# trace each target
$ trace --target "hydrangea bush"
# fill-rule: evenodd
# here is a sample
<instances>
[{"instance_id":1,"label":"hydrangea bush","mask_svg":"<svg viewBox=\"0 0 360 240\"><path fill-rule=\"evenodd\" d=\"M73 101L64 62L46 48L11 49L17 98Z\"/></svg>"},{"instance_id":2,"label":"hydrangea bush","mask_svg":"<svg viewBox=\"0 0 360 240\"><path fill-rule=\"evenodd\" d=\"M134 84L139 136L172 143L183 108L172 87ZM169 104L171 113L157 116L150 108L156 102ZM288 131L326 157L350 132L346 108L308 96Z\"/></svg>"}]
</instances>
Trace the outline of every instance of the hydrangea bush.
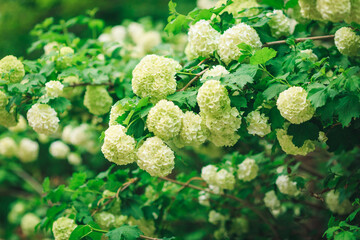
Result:
<instances>
[{"instance_id":1,"label":"hydrangea bush","mask_svg":"<svg viewBox=\"0 0 360 240\"><path fill-rule=\"evenodd\" d=\"M89 10L86 15L56 22L50 18L37 25L31 33L37 39L28 50L44 52L37 60L27 60L21 57L7 56L0 60L0 193L11 197L1 201L7 220L1 220L0 234L6 239L48 239L65 240L90 239L94 240L175 239L354 239L360 238L359 196L360 124L360 41L359 2L355 0L279 1L232 0L228 1L198 0L198 7L187 14L178 13L175 2L169 1L170 16L164 28L148 19L137 22L124 21L121 25L105 27L103 20L95 18L96 10ZM86 34L79 37L77 28Z\"/></svg>"}]
</instances>

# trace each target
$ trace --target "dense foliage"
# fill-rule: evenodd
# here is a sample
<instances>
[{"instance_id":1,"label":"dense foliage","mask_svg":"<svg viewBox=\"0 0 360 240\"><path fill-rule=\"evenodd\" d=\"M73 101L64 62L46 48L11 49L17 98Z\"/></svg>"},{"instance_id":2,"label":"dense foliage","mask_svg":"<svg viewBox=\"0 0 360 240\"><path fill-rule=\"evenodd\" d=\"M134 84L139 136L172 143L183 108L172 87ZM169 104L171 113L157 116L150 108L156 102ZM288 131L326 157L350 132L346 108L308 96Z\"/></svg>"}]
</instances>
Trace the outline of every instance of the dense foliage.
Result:
<instances>
[{"instance_id":1,"label":"dense foliage","mask_svg":"<svg viewBox=\"0 0 360 240\"><path fill-rule=\"evenodd\" d=\"M168 23L163 32L147 18L137 22L125 21L120 25L104 28L102 20L95 18L95 11L59 23L50 18L37 25L32 32L37 38L28 51L43 49L44 53L39 59L31 60L7 56L0 60L0 190L7 198L2 200L2 215L7 216L0 233L7 239L111 239L322 239L359 239L359 173L358 166L360 137L360 37L359 2L347 0L287 1L263 0L199 1L198 7L186 15L179 13L174 2L170 1ZM78 27L88 29L79 36L72 30Z\"/></svg>"}]
</instances>

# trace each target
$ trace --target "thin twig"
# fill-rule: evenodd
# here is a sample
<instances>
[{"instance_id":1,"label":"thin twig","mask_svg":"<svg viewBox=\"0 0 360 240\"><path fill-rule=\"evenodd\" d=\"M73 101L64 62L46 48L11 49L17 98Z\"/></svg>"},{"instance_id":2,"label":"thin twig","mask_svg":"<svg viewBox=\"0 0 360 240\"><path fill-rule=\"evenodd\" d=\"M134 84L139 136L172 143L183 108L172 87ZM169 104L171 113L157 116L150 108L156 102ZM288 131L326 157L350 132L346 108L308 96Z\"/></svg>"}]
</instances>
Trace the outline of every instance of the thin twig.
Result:
<instances>
[{"instance_id":1,"label":"thin twig","mask_svg":"<svg viewBox=\"0 0 360 240\"><path fill-rule=\"evenodd\" d=\"M178 191L179 193L181 191L188 186L191 182L195 180L204 181L201 177L192 177L194 178L190 178L185 184L185 185L181 187Z\"/></svg>"},{"instance_id":2,"label":"thin twig","mask_svg":"<svg viewBox=\"0 0 360 240\"><path fill-rule=\"evenodd\" d=\"M296 38L295 41L296 43L301 42L308 40L322 40L333 39L334 37L334 35L326 35L324 36L318 36L310 37L300 38ZM286 40L282 40L278 41L268 42L262 45L262 47L266 47L275 45L284 44L286 43Z\"/></svg>"},{"instance_id":3,"label":"thin twig","mask_svg":"<svg viewBox=\"0 0 360 240\"><path fill-rule=\"evenodd\" d=\"M160 240L162 239L150 237L142 235L138 236L143 239L152 240Z\"/></svg>"},{"instance_id":4,"label":"thin twig","mask_svg":"<svg viewBox=\"0 0 360 240\"><path fill-rule=\"evenodd\" d=\"M182 89L178 90L179 91L185 91L190 85L201 77L208 69L208 68L204 70L197 74L196 75L196 76L187 83Z\"/></svg>"},{"instance_id":5,"label":"thin twig","mask_svg":"<svg viewBox=\"0 0 360 240\"><path fill-rule=\"evenodd\" d=\"M273 234L275 239L280 239L279 235L275 227L269 221L266 216L265 216L257 209L249 203L246 201L229 194L219 194L212 191L208 189L206 189L193 185L180 182L176 180L165 177L159 177L160 179L171 182L176 184L195 189L200 191L204 191L214 195L219 195L224 197L229 198L238 202L242 205L248 208L254 212L259 217L269 226Z\"/></svg>"},{"instance_id":6,"label":"thin twig","mask_svg":"<svg viewBox=\"0 0 360 240\"><path fill-rule=\"evenodd\" d=\"M78 83L67 86L68 87L74 87L89 86L114 86L114 83L110 82L105 82L107 83Z\"/></svg>"}]
</instances>

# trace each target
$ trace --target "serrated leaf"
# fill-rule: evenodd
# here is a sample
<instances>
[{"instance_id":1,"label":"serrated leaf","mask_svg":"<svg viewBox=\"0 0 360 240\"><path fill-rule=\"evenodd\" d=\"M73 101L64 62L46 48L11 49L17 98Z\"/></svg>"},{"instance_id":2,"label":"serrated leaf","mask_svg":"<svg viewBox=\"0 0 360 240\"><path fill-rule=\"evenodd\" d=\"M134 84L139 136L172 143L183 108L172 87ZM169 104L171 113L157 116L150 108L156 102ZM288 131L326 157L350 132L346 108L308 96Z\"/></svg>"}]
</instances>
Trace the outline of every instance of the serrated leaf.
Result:
<instances>
[{"instance_id":1,"label":"serrated leaf","mask_svg":"<svg viewBox=\"0 0 360 240\"><path fill-rule=\"evenodd\" d=\"M288 134L289 135L293 136L293 140L292 140L295 146L299 147L303 146L304 142L307 140L317 140L319 135L319 127L313 123L309 122L304 122L306 123L298 124L293 124L289 126L288 131L287 130Z\"/></svg>"},{"instance_id":2,"label":"serrated leaf","mask_svg":"<svg viewBox=\"0 0 360 240\"><path fill-rule=\"evenodd\" d=\"M339 119L343 126L347 126L351 121L354 118L358 118L360 115L360 101L359 96L355 95L348 95L339 99L339 103L336 107L336 109Z\"/></svg>"},{"instance_id":3,"label":"serrated leaf","mask_svg":"<svg viewBox=\"0 0 360 240\"><path fill-rule=\"evenodd\" d=\"M69 240L79 240L86 236L87 236L92 232L92 228L90 226L86 225L78 225L73 231L70 236Z\"/></svg>"},{"instance_id":4,"label":"serrated leaf","mask_svg":"<svg viewBox=\"0 0 360 240\"><path fill-rule=\"evenodd\" d=\"M189 90L185 91L181 91L177 92L174 94L167 97L168 100L172 101L177 103L177 105L182 106L185 104L193 108L196 106L197 102L196 98L197 94L197 91L195 90Z\"/></svg>"},{"instance_id":5,"label":"serrated leaf","mask_svg":"<svg viewBox=\"0 0 360 240\"><path fill-rule=\"evenodd\" d=\"M250 64L255 65L259 65L259 64L263 65L267 63L266 62L275 57L277 53L275 50L267 47L261 49L256 51L254 55L250 57Z\"/></svg>"},{"instance_id":6,"label":"serrated leaf","mask_svg":"<svg viewBox=\"0 0 360 240\"><path fill-rule=\"evenodd\" d=\"M106 235L109 239L110 240L136 240L139 236L143 234L139 229L137 226L132 226L124 225L120 227L112 230L107 233Z\"/></svg>"},{"instance_id":7,"label":"serrated leaf","mask_svg":"<svg viewBox=\"0 0 360 240\"><path fill-rule=\"evenodd\" d=\"M269 100L273 98L279 94L284 91L288 88L288 86L278 83L276 83L271 85L263 92L263 96L264 96L266 100Z\"/></svg>"},{"instance_id":8,"label":"serrated leaf","mask_svg":"<svg viewBox=\"0 0 360 240\"><path fill-rule=\"evenodd\" d=\"M334 233L340 229L340 227L338 226L333 226L335 227L331 227L327 229L323 235L323 236L327 235L325 236L329 239L333 237Z\"/></svg>"},{"instance_id":9,"label":"serrated leaf","mask_svg":"<svg viewBox=\"0 0 360 240\"><path fill-rule=\"evenodd\" d=\"M360 208L357 209L353 212L347 217L346 221L350 222L355 218L357 214L360 210Z\"/></svg>"},{"instance_id":10,"label":"serrated leaf","mask_svg":"<svg viewBox=\"0 0 360 240\"><path fill-rule=\"evenodd\" d=\"M351 232L345 231L343 231L335 235L334 240L356 240L356 239L355 235Z\"/></svg>"},{"instance_id":11,"label":"serrated leaf","mask_svg":"<svg viewBox=\"0 0 360 240\"><path fill-rule=\"evenodd\" d=\"M74 173L70 181L69 186L70 189L75 190L79 187L85 183L87 176L88 175L84 172L80 172L78 173Z\"/></svg>"},{"instance_id":12,"label":"serrated leaf","mask_svg":"<svg viewBox=\"0 0 360 240\"><path fill-rule=\"evenodd\" d=\"M50 99L48 104L56 111L60 113L63 113L67 108L67 107L71 105L71 102L67 99L63 97L57 97L59 98Z\"/></svg>"}]
</instances>

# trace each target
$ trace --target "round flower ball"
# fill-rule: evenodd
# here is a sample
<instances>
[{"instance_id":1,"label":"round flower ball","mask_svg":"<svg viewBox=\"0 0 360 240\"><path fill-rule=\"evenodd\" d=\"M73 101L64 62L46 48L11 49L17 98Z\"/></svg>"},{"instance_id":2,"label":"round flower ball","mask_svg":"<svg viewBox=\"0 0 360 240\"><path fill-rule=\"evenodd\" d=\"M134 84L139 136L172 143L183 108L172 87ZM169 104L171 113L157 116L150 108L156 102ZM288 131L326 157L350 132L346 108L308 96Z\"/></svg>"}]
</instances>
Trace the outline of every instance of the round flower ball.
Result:
<instances>
[{"instance_id":1,"label":"round flower ball","mask_svg":"<svg viewBox=\"0 0 360 240\"><path fill-rule=\"evenodd\" d=\"M340 53L344 55L352 56L356 56L360 54L360 36L355 33L350 27L343 27L336 31L335 36L335 44Z\"/></svg>"},{"instance_id":2,"label":"round flower ball","mask_svg":"<svg viewBox=\"0 0 360 240\"><path fill-rule=\"evenodd\" d=\"M152 176L159 176L163 177L169 175L172 171L174 167L175 162L174 161L175 157L173 151L159 138L155 136L155 137L148 138L138 150L137 155L139 159L138 159L137 163L140 168L148 172Z\"/></svg>"},{"instance_id":3,"label":"round flower ball","mask_svg":"<svg viewBox=\"0 0 360 240\"><path fill-rule=\"evenodd\" d=\"M226 75L229 74L229 71L226 70L226 68L220 65L216 65L209 70L204 73L201 79L202 82L206 81L207 79L211 79L213 77L221 77Z\"/></svg>"},{"instance_id":4,"label":"round flower ball","mask_svg":"<svg viewBox=\"0 0 360 240\"><path fill-rule=\"evenodd\" d=\"M344 199L341 203L339 198L340 194L338 191L336 192L333 190L332 190L328 192L325 197L325 202L329 209L334 213L336 213L340 215L344 215L349 213L353 210L351 202L347 199Z\"/></svg>"},{"instance_id":5,"label":"round flower ball","mask_svg":"<svg viewBox=\"0 0 360 240\"><path fill-rule=\"evenodd\" d=\"M136 151L135 153L136 142L134 138L126 134L126 128L121 125L113 125L108 128L105 132L104 142L102 146L101 150L104 155L106 159L119 165L124 165L129 164L136 161Z\"/></svg>"},{"instance_id":6,"label":"round flower ball","mask_svg":"<svg viewBox=\"0 0 360 240\"><path fill-rule=\"evenodd\" d=\"M102 228L100 229L108 230L114 225L115 221L115 217L112 213L106 212L99 212L101 213L96 213L94 216L94 221Z\"/></svg>"},{"instance_id":7,"label":"round flower ball","mask_svg":"<svg viewBox=\"0 0 360 240\"><path fill-rule=\"evenodd\" d=\"M125 113L124 107L122 105L120 101L116 102L111 108L110 113L110 117L109 126L111 126L119 124L119 123L116 122L117 118Z\"/></svg>"},{"instance_id":8,"label":"round flower ball","mask_svg":"<svg viewBox=\"0 0 360 240\"><path fill-rule=\"evenodd\" d=\"M242 54L238 46L239 44L244 43L250 46L255 49L261 48L262 44L258 35L256 31L251 27L244 23L241 23L225 31L223 35L220 38L219 42L218 53L221 59L225 64L229 64L232 60L238 60Z\"/></svg>"},{"instance_id":9,"label":"round flower ball","mask_svg":"<svg viewBox=\"0 0 360 240\"><path fill-rule=\"evenodd\" d=\"M187 146L194 146L199 145L205 142L207 138L208 132L208 131L200 115L194 113L190 111L189 111L184 114L184 115L182 119L182 123L181 128L179 135L177 139L182 145Z\"/></svg>"},{"instance_id":10,"label":"round flower ball","mask_svg":"<svg viewBox=\"0 0 360 240\"><path fill-rule=\"evenodd\" d=\"M31 162L35 161L38 157L39 151L39 145L37 142L27 138L25 138L21 140L19 147L18 158L19 156L20 161L25 162L23 163Z\"/></svg>"},{"instance_id":11,"label":"round flower ball","mask_svg":"<svg viewBox=\"0 0 360 240\"><path fill-rule=\"evenodd\" d=\"M61 82L53 80L46 83L45 86L46 96L51 97L57 97L62 95L64 86L63 85Z\"/></svg>"},{"instance_id":12,"label":"round flower ball","mask_svg":"<svg viewBox=\"0 0 360 240\"><path fill-rule=\"evenodd\" d=\"M41 221L39 217L32 213L28 213L22 217L20 224L21 229L24 234L24 235L29 236L33 235L35 233L35 229L36 227L40 222Z\"/></svg>"},{"instance_id":13,"label":"round flower ball","mask_svg":"<svg viewBox=\"0 0 360 240\"><path fill-rule=\"evenodd\" d=\"M60 217L60 218L56 220L53 224L52 229L53 235L54 233L55 240L67 240L69 239L72 232L77 226L77 225L74 220L66 217Z\"/></svg>"},{"instance_id":14,"label":"round flower ball","mask_svg":"<svg viewBox=\"0 0 360 240\"><path fill-rule=\"evenodd\" d=\"M59 51L59 56L60 56L57 60L56 64L58 68L63 69L64 69L71 66L72 64L72 57L74 53L74 51L72 48L68 47L61 47Z\"/></svg>"},{"instance_id":15,"label":"round flower ball","mask_svg":"<svg viewBox=\"0 0 360 240\"><path fill-rule=\"evenodd\" d=\"M303 57L309 60L314 62L318 60L318 58L316 54L314 54L312 49L304 49L306 50L301 50L300 53Z\"/></svg>"},{"instance_id":16,"label":"round flower ball","mask_svg":"<svg viewBox=\"0 0 360 240\"><path fill-rule=\"evenodd\" d=\"M58 119L56 111L48 105L46 104L40 104L38 103L33 105L30 109L27 114L27 119L29 124L34 130L36 132L39 134L43 134L48 135L52 134L56 132L59 126L59 124L58 124L60 120Z\"/></svg>"},{"instance_id":17,"label":"round flower ball","mask_svg":"<svg viewBox=\"0 0 360 240\"><path fill-rule=\"evenodd\" d=\"M271 127L269 123L268 122L269 118L265 116L265 114L258 111L253 111L248 114L246 118L247 124L248 124L247 129L249 133L249 134L256 135L263 137L271 132Z\"/></svg>"},{"instance_id":18,"label":"round flower ball","mask_svg":"<svg viewBox=\"0 0 360 240\"><path fill-rule=\"evenodd\" d=\"M177 136L180 132L183 115L183 113L180 108L170 101L165 100L161 100L151 109L148 115L147 119L146 124L150 132L153 132L155 135L164 140L169 140Z\"/></svg>"},{"instance_id":19,"label":"round flower ball","mask_svg":"<svg viewBox=\"0 0 360 240\"><path fill-rule=\"evenodd\" d=\"M197 99L198 104L200 108L201 113L214 116L221 116L225 112L231 109L230 103L230 99L227 91L225 87L221 85L220 81L216 80L208 80L201 86L198 92Z\"/></svg>"},{"instance_id":20,"label":"round flower ball","mask_svg":"<svg viewBox=\"0 0 360 240\"><path fill-rule=\"evenodd\" d=\"M346 17L345 21L350 24L350 23L354 22L358 24L360 24L360 4L359 0L352 0L351 7L351 11L350 15Z\"/></svg>"},{"instance_id":21,"label":"round flower ball","mask_svg":"<svg viewBox=\"0 0 360 240\"><path fill-rule=\"evenodd\" d=\"M9 158L12 157L16 156L18 152L18 147L14 139L10 137L5 137L1 139L0 140L0 155L2 155Z\"/></svg>"},{"instance_id":22,"label":"round flower ball","mask_svg":"<svg viewBox=\"0 0 360 240\"><path fill-rule=\"evenodd\" d=\"M241 180L245 181L249 181L253 180L257 176L259 168L254 159L248 158L246 158L242 163L238 165L238 171L237 169L238 178Z\"/></svg>"},{"instance_id":23,"label":"round flower ball","mask_svg":"<svg viewBox=\"0 0 360 240\"><path fill-rule=\"evenodd\" d=\"M89 112L95 115L101 115L105 114L109 112L113 102L113 100L106 89L106 87L100 86L87 86L86 88L86 92L84 98L84 103L85 107L89 110Z\"/></svg>"},{"instance_id":24,"label":"round flower ball","mask_svg":"<svg viewBox=\"0 0 360 240\"><path fill-rule=\"evenodd\" d=\"M277 139L283 151L288 154L295 155L300 155L305 156L309 153L314 151L315 149L315 144L310 140L305 140L303 146L299 147L295 146L292 140L294 136L288 135L287 134L287 130L285 126L285 129L277 129L276 132Z\"/></svg>"},{"instance_id":25,"label":"round flower ball","mask_svg":"<svg viewBox=\"0 0 360 240\"><path fill-rule=\"evenodd\" d=\"M61 141L56 141L52 143L51 144L49 150L50 154L54 157L58 159L65 159L68 155L70 153L70 149L68 145L67 145Z\"/></svg>"},{"instance_id":26,"label":"round flower ball","mask_svg":"<svg viewBox=\"0 0 360 240\"><path fill-rule=\"evenodd\" d=\"M222 169L216 173L216 184L214 184L222 189L226 189L230 190L234 189L235 182L235 178L233 174L224 169Z\"/></svg>"},{"instance_id":27,"label":"round flower ball","mask_svg":"<svg viewBox=\"0 0 360 240\"><path fill-rule=\"evenodd\" d=\"M281 10L275 10L271 13L267 13L266 16L268 16L270 19L268 23L269 26L271 31L272 36L276 38L285 37L289 36L290 34L290 19L284 15L283 11Z\"/></svg>"},{"instance_id":28,"label":"round flower ball","mask_svg":"<svg viewBox=\"0 0 360 240\"><path fill-rule=\"evenodd\" d=\"M315 111L310 102L307 98L307 92L303 88L299 87L292 87L282 92L281 92L277 101L277 107L281 115L290 122L294 124L299 124L309 120L313 117Z\"/></svg>"},{"instance_id":29,"label":"round flower ball","mask_svg":"<svg viewBox=\"0 0 360 240\"><path fill-rule=\"evenodd\" d=\"M16 58L15 56L10 55L5 57L0 60L0 79L7 82L8 83L17 83L21 82L25 74L24 66L21 61Z\"/></svg>"},{"instance_id":30,"label":"round flower ball","mask_svg":"<svg viewBox=\"0 0 360 240\"><path fill-rule=\"evenodd\" d=\"M82 159L80 155L76 153L70 153L67 157L67 159L69 163L70 164L75 166L79 166L82 162Z\"/></svg>"},{"instance_id":31,"label":"round flower ball","mask_svg":"<svg viewBox=\"0 0 360 240\"><path fill-rule=\"evenodd\" d=\"M13 132L19 133L20 132L24 132L27 128L27 123L25 118L21 115L18 116L18 121L16 125L12 127L9 127L9 130Z\"/></svg>"},{"instance_id":32,"label":"round flower ball","mask_svg":"<svg viewBox=\"0 0 360 240\"><path fill-rule=\"evenodd\" d=\"M298 194L299 192L296 185L297 185L296 182L291 181L288 176L284 175L282 175L278 177L276 181L276 184L280 192L286 195L293 196L299 195Z\"/></svg>"},{"instance_id":33,"label":"round flower ball","mask_svg":"<svg viewBox=\"0 0 360 240\"><path fill-rule=\"evenodd\" d=\"M193 25L191 25L188 33L188 52L191 52L191 55L187 58L192 59L202 57L206 58L212 56L217 49L219 40L221 34L217 31L211 26L209 21L204 20L200 20Z\"/></svg>"},{"instance_id":34,"label":"round flower ball","mask_svg":"<svg viewBox=\"0 0 360 240\"><path fill-rule=\"evenodd\" d=\"M305 18L313 20L322 20L322 17L316 7L317 2L313 0L299 0L300 11L302 16Z\"/></svg>"},{"instance_id":35,"label":"round flower ball","mask_svg":"<svg viewBox=\"0 0 360 240\"><path fill-rule=\"evenodd\" d=\"M281 205L280 201L278 199L274 190L271 190L265 194L264 200L265 206L271 209L280 209Z\"/></svg>"},{"instance_id":36,"label":"round flower ball","mask_svg":"<svg viewBox=\"0 0 360 240\"><path fill-rule=\"evenodd\" d=\"M346 17L350 15L351 11L351 0L317 0L316 7L318 11L321 15L324 20L335 22L343 21Z\"/></svg>"},{"instance_id":37,"label":"round flower ball","mask_svg":"<svg viewBox=\"0 0 360 240\"><path fill-rule=\"evenodd\" d=\"M212 165L208 165L204 167L203 167L201 171L201 177L210 185L216 185L217 182L216 179L218 168L216 166Z\"/></svg>"},{"instance_id":38,"label":"round flower ball","mask_svg":"<svg viewBox=\"0 0 360 240\"><path fill-rule=\"evenodd\" d=\"M176 61L172 59L160 56L154 55L146 55L140 62L133 71L132 88L135 94L143 98L148 97L154 103L162 99L164 99L169 95L175 93L176 89L176 83L175 76L176 72L182 68L180 64Z\"/></svg>"}]
</instances>

